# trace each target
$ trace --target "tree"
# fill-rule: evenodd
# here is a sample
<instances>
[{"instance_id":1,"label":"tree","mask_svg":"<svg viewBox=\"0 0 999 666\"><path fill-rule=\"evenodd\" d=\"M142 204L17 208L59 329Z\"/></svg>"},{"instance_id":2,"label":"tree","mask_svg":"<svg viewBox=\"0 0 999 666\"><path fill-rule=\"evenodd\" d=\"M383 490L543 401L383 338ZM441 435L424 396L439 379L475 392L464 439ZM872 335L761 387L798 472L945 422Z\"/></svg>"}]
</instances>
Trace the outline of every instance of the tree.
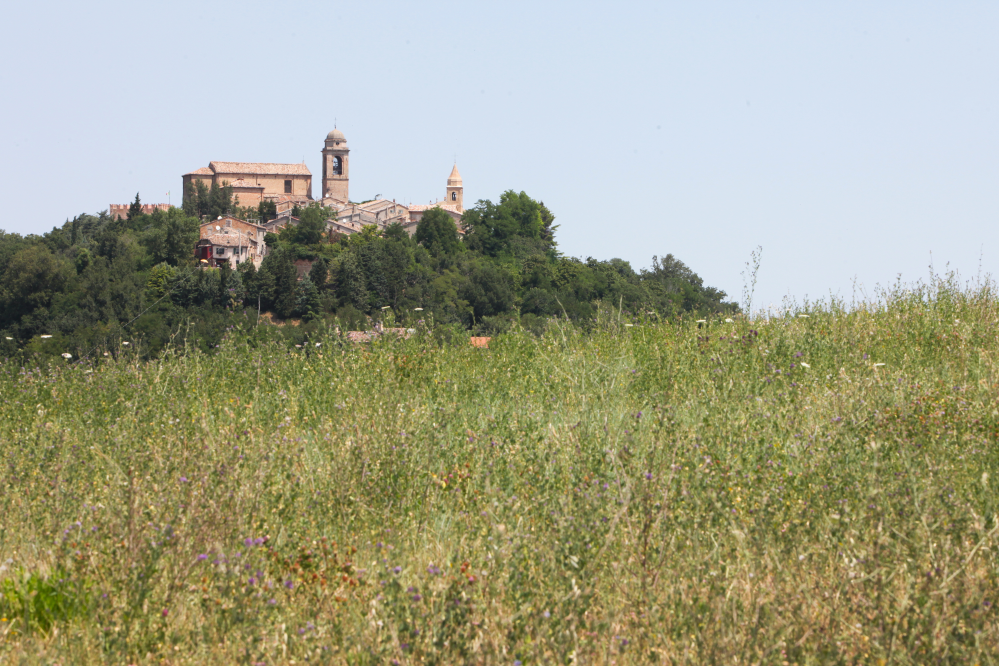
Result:
<instances>
[{"instance_id":1,"label":"tree","mask_svg":"<svg viewBox=\"0 0 999 666\"><path fill-rule=\"evenodd\" d=\"M137 193L134 201L130 204L127 215L127 220L131 222L143 214L142 205L140 199L139 193Z\"/></svg>"},{"instance_id":2,"label":"tree","mask_svg":"<svg viewBox=\"0 0 999 666\"><path fill-rule=\"evenodd\" d=\"M0 300L3 304L3 319L15 319L38 308L48 306L55 295L63 290L72 275L72 270L66 261L54 254L42 243L21 250L13 257L5 270L0 295Z\"/></svg>"},{"instance_id":3,"label":"tree","mask_svg":"<svg viewBox=\"0 0 999 666\"><path fill-rule=\"evenodd\" d=\"M362 311L368 311L368 296L365 275L354 252L346 252L341 260L336 274L335 285L336 294L340 305L352 305Z\"/></svg>"},{"instance_id":4,"label":"tree","mask_svg":"<svg viewBox=\"0 0 999 666\"><path fill-rule=\"evenodd\" d=\"M318 289L307 275L297 286L296 312L302 319L304 323L321 317L322 313L322 309Z\"/></svg>"},{"instance_id":5,"label":"tree","mask_svg":"<svg viewBox=\"0 0 999 666\"><path fill-rule=\"evenodd\" d=\"M517 237L542 240L547 218L549 232L553 233L551 226L554 216L543 205L532 199L524 192L517 194L511 190L502 194L498 205L487 200L478 202L475 206L464 213L462 219L466 232L466 244L471 248L489 256L496 257L508 251L511 240ZM549 242L554 243L553 235Z\"/></svg>"},{"instance_id":6,"label":"tree","mask_svg":"<svg viewBox=\"0 0 999 666\"><path fill-rule=\"evenodd\" d=\"M141 237L141 241L156 263L165 262L170 265L175 266L189 262L193 255L193 250L199 235L199 222L197 218L186 215L182 209L172 208L165 212L157 211L150 216L151 226Z\"/></svg>"},{"instance_id":7,"label":"tree","mask_svg":"<svg viewBox=\"0 0 999 666\"><path fill-rule=\"evenodd\" d=\"M510 275L492 262L480 260L471 264L466 280L459 289L459 296L469 304L476 319L480 320L485 317L497 315L510 309L514 303L514 294Z\"/></svg>"},{"instance_id":8,"label":"tree","mask_svg":"<svg viewBox=\"0 0 999 666\"><path fill-rule=\"evenodd\" d=\"M277 217L276 205L274 201L270 200L260 201L257 210L259 224L263 224Z\"/></svg>"},{"instance_id":9,"label":"tree","mask_svg":"<svg viewBox=\"0 0 999 666\"><path fill-rule=\"evenodd\" d=\"M457 233L457 227L449 214L438 206L425 212L418 223L415 236L416 241L429 250L434 256L454 254L460 248Z\"/></svg>"},{"instance_id":10,"label":"tree","mask_svg":"<svg viewBox=\"0 0 999 666\"><path fill-rule=\"evenodd\" d=\"M313 262L310 270L308 276L312 284L319 290L323 289L328 279L328 269L327 260L323 257L319 257Z\"/></svg>"},{"instance_id":11,"label":"tree","mask_svg":"<svg viewBox=\"0 0 999 666\"><path fill-rule=\"evenodd\" d=\"M283 230L281 235L282 239L294 244L307 246L319 244L325 236L326 221L335 216L335 212L322 206L319 202L314 202L300 212L298 225L289 225Z\"/></svg>"},{"instance_id":12,"label":"tree","mask_svg":"<svg viewBox=\"0 0 999 666\"><path fill-rule=\"evenodd\" d=\"M278 249L267 256L263 261L257 277L258 290L266 305L282 318L287 318L294 312L296 303L297 271L288 250Z\"/></svg>"}]
</instances>

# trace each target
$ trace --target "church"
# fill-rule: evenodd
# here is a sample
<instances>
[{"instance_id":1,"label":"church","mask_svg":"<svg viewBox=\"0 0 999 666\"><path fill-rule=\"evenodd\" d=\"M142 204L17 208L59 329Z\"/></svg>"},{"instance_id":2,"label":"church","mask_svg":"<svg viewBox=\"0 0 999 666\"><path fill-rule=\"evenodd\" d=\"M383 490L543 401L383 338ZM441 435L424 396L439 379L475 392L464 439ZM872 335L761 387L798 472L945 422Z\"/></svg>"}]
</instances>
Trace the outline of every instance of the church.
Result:
<instances>
[{"instance_id":1,"label":"church","mask_svg":"<svg viewBox=\"0 0 999 666\"><path fill-rule=\"evenodd\" d=\"M207 187L229 184L241 207L255 207L264 200L275 202L280 221L295 222L290 217L292 209L317 201L337 212L337 219L329 221L331 229L346 234L358 232L363 226L375 225L381 229L398 222L412 235L422 215L428 210L439 207L451 216L460 230L460 219L463 212L463 182L455 164L447 180L444 198L428 205L405 205L394 200L380 199L358 203L351 202L349 195L349 175L350 151L343 131L334 128L326 137L322 151L323 166L321 192L318 198L313 198L312 175L305 164L253 163L212 161L206 166L182 175L185 198L200 181Z\"/></svg>"}]
</instances>

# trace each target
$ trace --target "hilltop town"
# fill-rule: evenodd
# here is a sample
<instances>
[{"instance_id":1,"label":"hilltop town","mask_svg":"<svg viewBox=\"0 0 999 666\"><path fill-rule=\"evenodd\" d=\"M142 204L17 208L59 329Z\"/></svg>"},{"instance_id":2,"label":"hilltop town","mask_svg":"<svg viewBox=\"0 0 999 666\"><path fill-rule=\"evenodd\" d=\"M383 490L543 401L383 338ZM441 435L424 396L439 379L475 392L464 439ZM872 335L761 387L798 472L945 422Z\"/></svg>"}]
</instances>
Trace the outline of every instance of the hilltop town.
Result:
<instances>
[{"instance_id":1,"label":"hilltop town","mask_svg":"<svg viewBox=\"0 0 999 666\"><path fill-rule=\"evenodd\" d=\"M210 161L209 165L184 174L182 179L185 202L215 189L228 188L236 205L245 214L227 214L202 221L198 242L193 250L198 261L213 267L228 263L234 268L243 261L251 261L259 267L268 250L264 240L265 234L300 222L296 212L310 205L319 204L328 215L326 230L332 236L338 234L347 236L361 232L365 226L375 226L379 231L398 223L410 236L414 235L420 220L427 210L439 208L450 216L462 234L461 217L464 211L462 178L455 163L447 179L444 198L429 204L404 204L394 199L379 198L362 202L351 202L349 194L350 149L343 131L332 129L324 140L321 196L314 198L311 172L305 164ZM108 210L114 218L128 215L129 204L112 204ZM141 213L148 214L169 209L168 204L144 204ZM260 214L265 209L272 212L272 216Z\"/></svg>"}]
</instances>

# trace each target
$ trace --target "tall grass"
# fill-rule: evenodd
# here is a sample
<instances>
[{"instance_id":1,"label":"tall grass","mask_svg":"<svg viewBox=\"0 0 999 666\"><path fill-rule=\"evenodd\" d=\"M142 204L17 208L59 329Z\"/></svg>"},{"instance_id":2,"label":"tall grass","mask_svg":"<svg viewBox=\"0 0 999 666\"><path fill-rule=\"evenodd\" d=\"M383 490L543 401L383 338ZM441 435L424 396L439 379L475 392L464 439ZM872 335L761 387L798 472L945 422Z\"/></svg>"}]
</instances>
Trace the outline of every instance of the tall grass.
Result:
<instances>
[{"instance_id":1,"label":"tall grass","mask_svg":"<svg viewBox=\"0 0 999 666\"><path fill-rule=\"evenodd\" d=\"M211 357L196 352L143 363L124 353L96 366L0 367L0 615L0 661L19 663L559 663L880 663L994 663L999 650L999 596L997 298L991 282L970 289L940 281L927 288L889 290L871 307L828 304L764 321L669 322L602 317L591 332L553 325L542 338L518 331L494 338L487 351L427 334L354 346L332 335L301 349L250 345L232 334Z\"/></svg>"}]
</instances>

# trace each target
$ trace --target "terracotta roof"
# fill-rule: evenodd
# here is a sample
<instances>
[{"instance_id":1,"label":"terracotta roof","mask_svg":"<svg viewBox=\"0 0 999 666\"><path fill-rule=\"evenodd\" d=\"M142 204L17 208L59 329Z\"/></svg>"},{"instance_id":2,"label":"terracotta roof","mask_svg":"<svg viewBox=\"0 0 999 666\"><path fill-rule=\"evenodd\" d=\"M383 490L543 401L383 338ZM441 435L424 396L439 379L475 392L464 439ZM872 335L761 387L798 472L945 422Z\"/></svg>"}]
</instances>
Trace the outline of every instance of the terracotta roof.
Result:
<instances>
[{"instance_id":1,"label":"terracotta roof","mask_svg":"<svg viewBox=\"0 0 999 666\"><path fill-rule=\"evenodd\" d=\"M272 175L312 175L305 164L252 163L211 161L209 167L215 174L249 174Z\"/></svg>"},{"instance_id":2,"label":"terracotta roof","mask_svg":"<svg viewBox=\"0 0 999 666\"><path fill-rule=\"evenodd\" d=\"M204 236L201 240L209 240L214 246L233 247L254 247L258 245L258 241L251 238L247 238L245 234L241 236L237 234L214 233Z\"/></svg>"},{"instance_id":3,"label":"terracotta roof","mask_svg":"<svg viewBox=\"0 0 999 666\"><path fill-rule=\"evenodd\" d=\"M213 175L214 172L208 167L202 167L183 175Z\"/></svg>"}]
</instances>

